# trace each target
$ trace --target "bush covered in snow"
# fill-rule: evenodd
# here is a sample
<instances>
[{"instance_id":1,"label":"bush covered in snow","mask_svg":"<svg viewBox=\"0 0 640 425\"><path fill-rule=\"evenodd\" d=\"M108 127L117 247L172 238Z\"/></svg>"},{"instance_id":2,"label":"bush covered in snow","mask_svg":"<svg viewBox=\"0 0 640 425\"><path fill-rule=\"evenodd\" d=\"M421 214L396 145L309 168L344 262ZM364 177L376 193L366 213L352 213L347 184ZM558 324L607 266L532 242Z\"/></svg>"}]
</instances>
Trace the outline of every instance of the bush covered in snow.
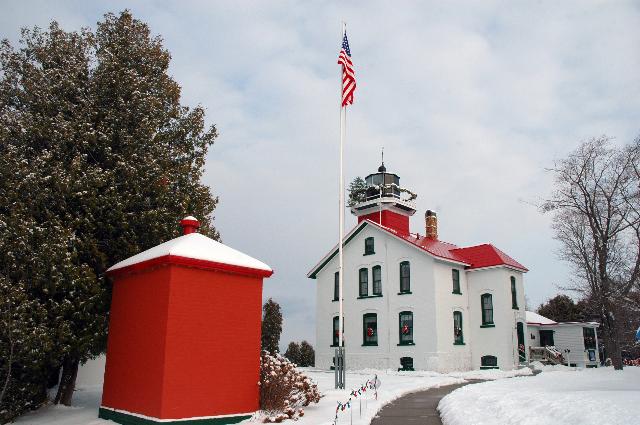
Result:
<instances>
[{"instance_id":1,"label":"bush covered in snow","mask_svg":"<svg viewBox=\"0 0 640 425\"><path fill-rule=\"evenodd\" d=\"M273 354L263 351L261 356L260 387L260 405L265 414L264 422L281 422L286 419L296 418L305 414L303 408L313 402L317 403L321 397L316 384L307 377L296 370L296 365L277 353Z\"/></svg>"}]
</instances>

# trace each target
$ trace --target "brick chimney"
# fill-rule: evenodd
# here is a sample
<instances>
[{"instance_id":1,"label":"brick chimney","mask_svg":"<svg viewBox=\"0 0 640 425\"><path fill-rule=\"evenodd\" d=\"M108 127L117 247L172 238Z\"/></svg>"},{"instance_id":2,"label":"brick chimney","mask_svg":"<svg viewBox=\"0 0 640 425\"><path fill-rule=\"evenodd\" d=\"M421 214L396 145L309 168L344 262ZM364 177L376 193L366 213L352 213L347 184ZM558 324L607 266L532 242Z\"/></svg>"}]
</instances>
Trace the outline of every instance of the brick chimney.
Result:
<instances>
[{"instance_id":1,"label":"brick chimney","mask_svg":"<svg viewBox=\"0 0 640 425\"><path fill-rule=\"evenodd\" d=\"M425 214L426 234L426 238L437 240L438 236L437 231L437 217L435 211L427 210Z\"/></svg>"}]
</instances>

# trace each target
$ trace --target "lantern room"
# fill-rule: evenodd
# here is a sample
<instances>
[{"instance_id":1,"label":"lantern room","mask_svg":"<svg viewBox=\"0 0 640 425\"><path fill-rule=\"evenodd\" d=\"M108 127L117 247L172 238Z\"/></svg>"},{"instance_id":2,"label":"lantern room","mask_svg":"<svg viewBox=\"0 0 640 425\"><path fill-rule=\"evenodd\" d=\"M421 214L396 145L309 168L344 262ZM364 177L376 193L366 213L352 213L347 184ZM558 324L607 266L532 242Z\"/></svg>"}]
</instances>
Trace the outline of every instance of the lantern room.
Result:
<instances>
[{"instance_id":1,"label":"lantern room","mask_svg":"<svg viewBox=\"0 0 640 425\"><path fill-rule=\"evenodd\" d=\"M113 289L103 394L99 417L123 424L173 423L224 424L236 423L249 417L259 409L259 385L262 291L263 278L271 276L273 272L268 265L197 232L200 223L193 217L188 217L181 221L183 235L117 263L106 272L113 279Z\"/></svg>"},{"instance_id":2,"label":"lantern room","mask_svg":"<svg viewBox=\"0 0 640 425\"><path fill-rule=\"evenodd\" d=\"M412 201L417 197L412 192L400 186L400 177L393 173L388 173L383 161L376 173L369 174L365 179L366 186L362 200L351 208L351 212L358 218L358 223L366 219L380 224L402 235L409 235L409 218L417 211ZM403 200L402 193L410 194Z\"/></svg>"}]
</instances>

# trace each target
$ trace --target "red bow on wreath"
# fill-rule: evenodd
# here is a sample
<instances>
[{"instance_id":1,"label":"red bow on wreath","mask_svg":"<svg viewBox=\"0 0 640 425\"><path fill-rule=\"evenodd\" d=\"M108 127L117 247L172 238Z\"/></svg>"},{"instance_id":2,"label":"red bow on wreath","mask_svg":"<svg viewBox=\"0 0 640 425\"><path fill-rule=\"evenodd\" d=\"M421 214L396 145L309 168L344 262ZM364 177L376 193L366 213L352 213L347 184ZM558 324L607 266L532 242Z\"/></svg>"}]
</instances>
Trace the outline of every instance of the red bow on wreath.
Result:
<instances>
[{"instance_id":1,"label":"red bow on wreath","mask_svg":"<svg viewBox=\"0 0 640 425\"><path fill-rule=\"evenodd\" d=\"M409 326L406 324L405 323L402 327L402 334L406 335L407 334L409 333Z\"/></svg>"},{"instance_id":2,"label":"red bow on wreath","mask_svg":"<svg viewBox=\"0 0 640 425\"><path fill-rule=\"evenodd\" d=\"M374 335L374 331L373 328L369 327L367 329L367 335L368 337L372 337Z\"/></svg>"}]
</instances>

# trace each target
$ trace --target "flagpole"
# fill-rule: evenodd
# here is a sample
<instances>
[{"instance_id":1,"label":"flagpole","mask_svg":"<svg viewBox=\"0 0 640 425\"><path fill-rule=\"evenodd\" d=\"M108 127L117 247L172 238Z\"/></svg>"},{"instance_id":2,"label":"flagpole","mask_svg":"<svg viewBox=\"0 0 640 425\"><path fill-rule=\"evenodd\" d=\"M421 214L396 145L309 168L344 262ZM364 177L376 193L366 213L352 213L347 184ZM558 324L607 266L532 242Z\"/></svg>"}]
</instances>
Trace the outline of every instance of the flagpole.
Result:
<instances>
[{"instance_id":1,"label":"flagpole","mask_svg":"<svg viewBox=\"0 0 640 425\"><path fill-rule=\"evenodd\" d=\"M344 338L343 334L344 326L343 295L343 282L344 278L343 267L343 249L344 221L344 183L343 160L343 156L346 121L346 106L343 106L342 98L343 92L343 71L341 68L340 77L340 98L339 102L340 106L340 165L339 192L339 239L338 243L339 251L339 340L339 351L341 354L340 362L342 367L340 369L340 387L345 388L346 374L344 370L345 363L344 346ZM346 24L342 21L342 26L340 40L343 38L346 31Z\"/></svg>"},{"instance_id":2,"label":"flagpole","mask_svg":"<svg viewBox=\"0 0 640 425\"><path fill-rule=\"evenodd\" d=\"M343 154L345 134L346 106L342 106L342 69L340 69L340 154L339 152L340 160L339 195L339 282L339 347L343 348L343 323L344 319L343 314L343 252L342 241L344 233L344 183L343 160ZM341 36L341 41L346 29L346 24L342 21Z\"/></svg>"}]
</instances>

